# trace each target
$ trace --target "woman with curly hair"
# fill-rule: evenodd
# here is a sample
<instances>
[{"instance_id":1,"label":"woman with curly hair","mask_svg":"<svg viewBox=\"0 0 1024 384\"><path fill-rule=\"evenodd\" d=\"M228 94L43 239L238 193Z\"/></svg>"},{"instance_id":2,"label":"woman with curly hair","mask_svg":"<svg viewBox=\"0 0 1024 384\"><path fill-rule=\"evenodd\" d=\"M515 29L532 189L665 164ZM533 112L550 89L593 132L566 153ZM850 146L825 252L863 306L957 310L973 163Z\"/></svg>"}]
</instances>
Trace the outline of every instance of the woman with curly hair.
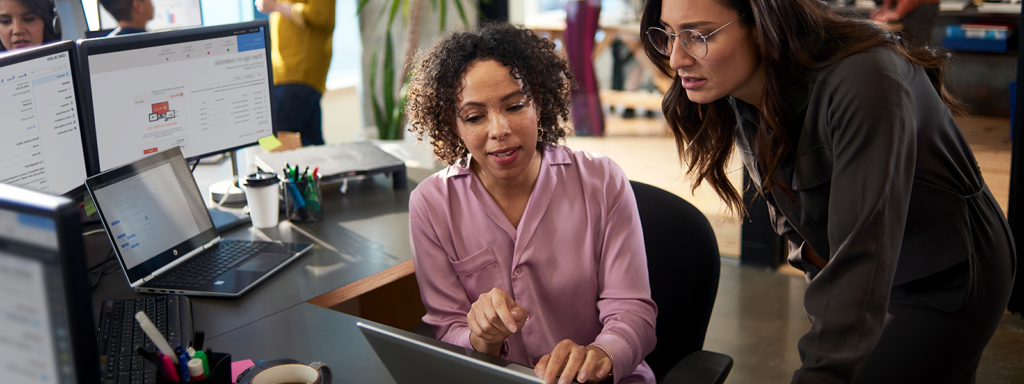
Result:
<instances>
[{"instance_id":1,"label":"woman with curly hair","mask_svg":"<svg viewBox=\"0 0 1024 384\"><path fill-rule=\"evenodd\" d=\"M0 52L10 50L39 46L46 42L57 41L61 39L61 34L55 30L53 21L54 17L54 6L51 0L0 0Z\"/></svg>"},{"instance_id":2,"label":"woman with curly hair","mask_svg":"<svg viewBox=\"0 0 1024 384\"><path fill-rule=\"evenodd\" d=\"M449 34L418 56L409 89L408 110L413 132L430 137L435 155L449 166L425 180L412 193L410 200L410 229L416 275L427 313L422 320L433 327L437 339L534 367L537 376L548 382L597 382L610 377L621 383L653 383L653 374L643 359L654 348L656 307L651 299L642 232L633 192L622 170L611 159L558 145L569 131L562 124L568 117L571 71L552 43L525 29L507 24L487 24L478 31Z\"/></svg>"},{"instance_id":3,"label":"woman with curly hair","mask_svg":"<svg viewBox=\"0 0 1024 384\"><path fill-rule=\"evenodd\" d=\"M923 48L911 49L899 38L867 21L838 17L820 0L647 0L641 22L646 52L674 81L664 98L663 108L682 160L697 183L708 182L735 211L743 212L743 201L726 177L728 160L737 147L756 189L766 198L776 231L790 241L789 263L805 272L808 282L803 305L812 326L797 344L802 364L793 377L793 383L973 383L981 353L998 325L1008 302L1014 271L1014 245L1009 228L952 113L963 108L943 87L943 69L950 56Z\"/></svg>"}]
</instances>

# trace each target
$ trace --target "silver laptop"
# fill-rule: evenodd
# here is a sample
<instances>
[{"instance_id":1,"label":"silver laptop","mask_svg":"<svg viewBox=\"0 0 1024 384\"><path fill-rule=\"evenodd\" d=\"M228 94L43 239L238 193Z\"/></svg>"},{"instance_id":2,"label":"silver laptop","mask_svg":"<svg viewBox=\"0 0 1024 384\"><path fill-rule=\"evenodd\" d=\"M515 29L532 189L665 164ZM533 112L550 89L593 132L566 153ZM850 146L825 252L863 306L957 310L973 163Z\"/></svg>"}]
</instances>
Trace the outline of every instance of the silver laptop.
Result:
<instances>
[{"instance_id":1,"label":"silver laptop","mask_svg":"<svg viewBox=\"0 0 1024 384\"><path fill-rule=\"evenodd\" d=\"M232 297L238 297L312 248L311 244L233 240L221 239L214 225L194 179L179 148L175 147L88 178L86 184L119 261L131 285L137 292Z\"/></svg>"},{"instance_id":2,"label":"silver laptop","mask_svg":"<svg viewBox=\"0 0 1024 384\"><path fill-rule=\"evenodd\" d=\"M505 384L543 384L531 368L489 355L407 332L357 322L357 326L395 381L399 384L413 383L426 384L473 384L482 383Z\"/></svg>"}]
</instances>

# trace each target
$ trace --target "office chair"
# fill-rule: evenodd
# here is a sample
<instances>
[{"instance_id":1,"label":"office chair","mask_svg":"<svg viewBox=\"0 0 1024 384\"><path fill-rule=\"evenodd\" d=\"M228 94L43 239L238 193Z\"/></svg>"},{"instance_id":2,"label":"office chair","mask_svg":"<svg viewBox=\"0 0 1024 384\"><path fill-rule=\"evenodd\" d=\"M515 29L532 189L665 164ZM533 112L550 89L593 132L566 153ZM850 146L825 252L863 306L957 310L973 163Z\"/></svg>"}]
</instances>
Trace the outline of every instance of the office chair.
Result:
<instances>
[{"instance_id":1,"label":"office chair","mask_svg":"<svg viewBox=\"0 0 1024 384\"><path fill-rule=\"evenodd\" d=\"M644 236L652 298L658 306L656 334L658 342L656 348L645 358L659 383L723 383L732 369L733 359L727 355L703 350L705 336L717 293L720 270L720 256L715 235L706 217L696 208L678 196L659 188L635 181L630 182L635 195Z\"/></svg>"}]
</instances>

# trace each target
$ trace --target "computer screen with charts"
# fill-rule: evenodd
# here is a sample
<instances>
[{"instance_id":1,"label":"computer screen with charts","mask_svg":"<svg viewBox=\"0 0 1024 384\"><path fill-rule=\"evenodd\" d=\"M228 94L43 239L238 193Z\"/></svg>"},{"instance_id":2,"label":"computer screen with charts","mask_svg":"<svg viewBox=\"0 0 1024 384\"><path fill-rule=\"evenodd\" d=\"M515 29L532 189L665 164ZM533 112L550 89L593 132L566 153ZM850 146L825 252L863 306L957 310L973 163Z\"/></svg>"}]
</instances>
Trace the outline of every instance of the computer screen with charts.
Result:
<instances>
[{"instance_id":1,"label":"computer screen with charts","mask_svg":"<svg viewBox=\"0 0 1024 384\"><path fill-rule=\"evenodd\" d=\"M80 221L77 207L70 200L0 183L0 361L4 361L2 382L29 384L66 384L99 382L98 356L90 297L86 279L86 270Z\"/></svg>"},{"instance_id":2,"label":"computer screen with charts","mask_svg":"<svg viewBox=\"0 0 1024 384\"><path fill-rule=\"evenodd\" d=\"M179 145L185 157L191 158L215 154L255 144L259 138L272 134L271 99L272 79L268 25L267 20L82 41L79 46L83 76L81 87L92 118L87 137L91 161L100 172Z\"/></svg>"},{"instance_id":3,"label":"computer screen with charts","mask_svg":"<svg viewBox=\"0 0 1024 384\"><path fill-rule=\"evenodd\" d=\"M80 100L76 87L75 43L66 41L26 50L15 51L0 55L0 160L0 183L13 185L57 195L83 191L87 170L83 148Z\"/></svg>"}]
</instances>

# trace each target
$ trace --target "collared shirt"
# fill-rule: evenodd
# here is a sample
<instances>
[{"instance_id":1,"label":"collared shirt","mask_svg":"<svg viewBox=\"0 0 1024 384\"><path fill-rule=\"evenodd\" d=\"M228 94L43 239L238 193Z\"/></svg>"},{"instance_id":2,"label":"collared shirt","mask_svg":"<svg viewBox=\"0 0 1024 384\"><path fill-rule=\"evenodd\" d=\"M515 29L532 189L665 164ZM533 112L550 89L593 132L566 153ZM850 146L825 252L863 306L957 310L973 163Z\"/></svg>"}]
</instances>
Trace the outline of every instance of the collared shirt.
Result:
<instances>
[{"instance_id":1,"label":"collared shirt","mask_svg":"<svg viewBox=\"0 0 1024 384\"><path fill-rule=\"evenodd\" d=\"M452 165L426 179L413 191L410 200L410 230L416 274L427 313L422 320L433 326L436 339L471 349L466 316L479 295L497 287L507 291L529 314L521 330L505 340L500 357L532 367L564 338L581 345L597 345L612 357L614 379L621 383L654 382L653 374L643 359L655 346L656 305L651 299L642 230L632 189L622 170L607 157L551 145L544 150L537 180L518 228L514 228L471 169Z\"/></svg>"}]
</instances>

